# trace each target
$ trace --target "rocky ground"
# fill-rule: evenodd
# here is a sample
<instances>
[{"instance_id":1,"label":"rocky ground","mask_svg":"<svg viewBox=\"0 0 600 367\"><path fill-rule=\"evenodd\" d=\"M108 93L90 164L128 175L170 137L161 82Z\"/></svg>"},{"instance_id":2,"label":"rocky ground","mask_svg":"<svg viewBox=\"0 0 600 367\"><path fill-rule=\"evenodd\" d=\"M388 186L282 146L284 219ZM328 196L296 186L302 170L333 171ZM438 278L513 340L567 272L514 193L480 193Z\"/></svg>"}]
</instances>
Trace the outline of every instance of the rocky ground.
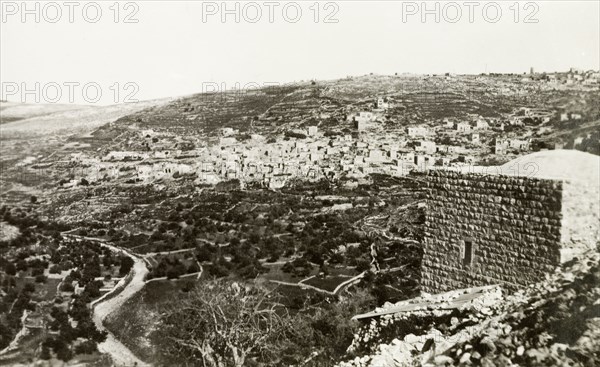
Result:
<instances>
[{"instance_id":1,"label":"rocky ground","mask_svg":"<svg viewBox=\"0 0 600 367\"><path fill-rule=\"evenodd\" d=\"M600 347L597 342L600 336L600 255L597 250L585 256L567 263L544 281L530 286L513 294L503 296L495 289L487 292L481 297L456 308L447 308L462 292L450 292L447 301L405 312L372 319L356 337L349 351L357 357L339 366L468 366L472 365L493 366L548 366L552 365L593 366L600 362ZM387 305L378 311L383 312L387 308L403 305Z\"/></svg>"}]
</instances>

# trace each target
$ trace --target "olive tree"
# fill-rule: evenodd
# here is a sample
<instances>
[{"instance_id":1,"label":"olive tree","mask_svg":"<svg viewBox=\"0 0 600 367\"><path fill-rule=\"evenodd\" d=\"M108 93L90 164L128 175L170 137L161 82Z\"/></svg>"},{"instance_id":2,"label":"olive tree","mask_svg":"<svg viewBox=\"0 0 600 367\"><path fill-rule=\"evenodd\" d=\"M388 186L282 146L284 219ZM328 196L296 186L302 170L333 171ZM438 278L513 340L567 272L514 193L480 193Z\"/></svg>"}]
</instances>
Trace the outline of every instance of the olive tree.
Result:
<instances>
[{"instance_id":1,"label":"olive tree","mask_svg":"<svg viewBox=\"0 0 600 367\"><path fill-rule=\"evenodd\" d=\"M201 360L203 366L218 367L245 366L251 359L264 362L277 360L280 341L289 328L288 318L283 308L279 307L270 291L260 286L226 282L222 280L199 284L195 289L189 292L189 297L169 303L162 312L161 332L166 338L167 348L165 352L170 357L182 358L189 362L196 363Z\"/></svg>"}]
</instances>

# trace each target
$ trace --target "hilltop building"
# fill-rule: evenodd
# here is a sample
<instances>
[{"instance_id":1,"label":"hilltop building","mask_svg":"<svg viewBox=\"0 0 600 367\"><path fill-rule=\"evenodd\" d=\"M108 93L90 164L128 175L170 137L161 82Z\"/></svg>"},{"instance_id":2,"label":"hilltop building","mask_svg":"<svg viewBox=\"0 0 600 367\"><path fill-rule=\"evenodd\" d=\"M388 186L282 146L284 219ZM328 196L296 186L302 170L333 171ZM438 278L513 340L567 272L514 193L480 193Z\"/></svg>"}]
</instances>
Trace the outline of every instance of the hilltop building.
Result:
<instances>
[{"instance_id":1,"label":"hilltop building","mask_svg":"<svg viewBox=\"0 0 600 367\"><path fill-rule=\"evenodd\" d=\"M530 154L498 167L467 167L464 171L444 169L428 171L428 194L422 266L422 290L429 293L437 293L463 288L498 284L510 290L542 280L546 274L553 272L558 265L595 246L600 237L600 157L590 154L572 150L553 150Z\"/></svg>"}]
</instances>

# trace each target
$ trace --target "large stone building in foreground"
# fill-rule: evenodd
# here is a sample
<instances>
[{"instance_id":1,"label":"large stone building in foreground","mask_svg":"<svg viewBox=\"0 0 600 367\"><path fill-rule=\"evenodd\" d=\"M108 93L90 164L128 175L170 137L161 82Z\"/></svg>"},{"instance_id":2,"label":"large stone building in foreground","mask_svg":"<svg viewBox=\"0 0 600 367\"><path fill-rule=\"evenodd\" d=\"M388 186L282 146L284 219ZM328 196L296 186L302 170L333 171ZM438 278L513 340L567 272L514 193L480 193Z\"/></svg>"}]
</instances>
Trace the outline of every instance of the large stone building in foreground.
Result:
<instances>
[{"instance_id":1,"label":"large stone building in foreground","mask_svg":"<svg viewBox=\"0 0 600 367\"><path fill-rule=\"evenodd\" d=\"M556 150L530 154L498 167L482 167L459 171L433 170L428 173L428 194L422 267L422 291L430 293L438 293L460 288L497 284L511 290L543 279L546 274L554 271L561 262L570 259L578 253L595 246L600 237L600 157L576 151Z\"/></svg>"}]
</instances>

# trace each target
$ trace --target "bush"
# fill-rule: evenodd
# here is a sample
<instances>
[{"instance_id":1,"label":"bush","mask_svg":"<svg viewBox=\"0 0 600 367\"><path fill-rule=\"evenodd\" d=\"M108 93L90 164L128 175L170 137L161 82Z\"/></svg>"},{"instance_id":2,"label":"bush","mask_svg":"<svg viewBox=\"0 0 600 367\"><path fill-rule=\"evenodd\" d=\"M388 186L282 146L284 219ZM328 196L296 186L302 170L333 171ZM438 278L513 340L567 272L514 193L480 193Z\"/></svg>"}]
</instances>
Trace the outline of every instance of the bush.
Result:
<instances>
[{"instance_id":1,"label":"bush","mask_svg":"<svg viewBox=\"0 0 600 367\"><path fill-rule=\"evenodd\" d=\"M224 266L220 264L212 264L214 265L210 265L206 266L206 269L210 275L219 278L227 276L229 273L228 269Z\"/></svg>"},{"instance_id":2,"label":"bush","mask_svg":"<svg viewBox=\"0 0 600 367\"><path fill-rule=\"evenodd\" d=\"M96 343L92 341L87 340L75 346L75 353L78 354L92 354L96 352L97 351L97 347Z\"/></svg>"},{"instance_id":3,"label":"bush","mask_svg":"<svg viewBox=\"0 0 600 367\"><path fill-rule=\"evenodd\" d=\"M73 354L72 352L67 345L64 342L58 346L55 346L54 350L56 354L57 358L63 361L68 361L72 358Z\"/></svg>"},{"instance_id":4,"label":"bush","mask_svg":"<svg viewBox=\"0 0 600 367\"><path fill-rule=\"evenodd\" d=\"M65 292L74 292L74 286L69 282L63 282L60 287L60 291Z\"/></svg>"},{"instance_id":5,"label":"bush","mask_svg":"<svg viewBox=\"0 0 600 367\"><path fill-rule=\"evenodd\" d=\"M100 285L103 283L94 281L89 283L85 286L84 292L87 293L90 298L96 298L100 296L101 294L100 289Z\"/></svg>"},{"instance_id":6,"label":"bush","mask_svg":"<svg viewBox=\"0 0 600 367\"><path fill-rule=\"evenodd\" d=\"M360 259L356 261L356 270L360 272L366 271L370 269L371 267L370 262L366 260Z\"/></svg>"},{"instance_id":7,"label":"bush","mask_svg":"<svg viewBox=\"0 0 600 367\"><path fill-rule=\"evenodd\" d=\"M17 271L25 271L28 269L28 265L26 261L22 259L21 259L17 261L16 268Z\"/></svg>"},{"instance_id":8,"label":"bush","mask_svg":"<svg viewBox=\"0 0 600 367\"><path fill-rule=\"evenodd\" d=\"M26 292L30 293L35 292L35 285L32 283L26 283L23 288L23 291Z\"/></svg>"},{"instance_id":9,"label":"bush","mask_svg":"<svg viewBox=\"0 0 600 367\"><path fill-rule=\"evenodd\" d=\"M178 264L176 265L171 267L167 270L167 274L166 275L168 279L176 279L178 278L185 273L185 266L182 264Z\"/></svg>"},{"instance_id":10,"label":"bush","mask_svg":"<svg viewBox=\"0 0 600 367\"><path fill-rule=\"evenodd\" d=\"M134 262L132 258L128 256L124 256L122 257L121 258L121 262L119 272L120 276L124 276L127 275L133 266Z\"/></svg>"},{"instance_id":11,"label":"bush","mask_svg":"<svg viewBox=\"0 0 600 367\"><path fill-rule=\"evenodd\" d=\"M285 137L289 139L290 138L302 139L306 139L307 136L305 134L293 132L292 131L288 131L285 133Z\"/></svg>"},{"instance_id":12,"label":"bush","mask_svg":"<svg viewBox=\"0 0 600 367\"><path fill-rule=\"evenodd\" d=\"M45 345L42 345L42 347L40 355L40 359L44 360L48 360L51 359L50 349Z\"/></svg>"},{"instance_id":13,"label":"bush","mask_svg":"<svg viewBox=\"0 0 600 367\"><path fill-rule=\"evenodd\" d=\"M204 244L198 247L197 246L196 255L197 260L201 262L206 261L211 261L213 254L209 245Z\"/></svg>"},{"instance_id":14,"label":"bush","mask_svg":"<svg viewBox=\"0 0 600 367\"><path fill-rule=\"evenodd\" d=\"M6 264L5 269L5 273L12 276L16 275L17 270L15 265L14 264L9 262L9 263Z\"/></svg>"}]
</instances>

